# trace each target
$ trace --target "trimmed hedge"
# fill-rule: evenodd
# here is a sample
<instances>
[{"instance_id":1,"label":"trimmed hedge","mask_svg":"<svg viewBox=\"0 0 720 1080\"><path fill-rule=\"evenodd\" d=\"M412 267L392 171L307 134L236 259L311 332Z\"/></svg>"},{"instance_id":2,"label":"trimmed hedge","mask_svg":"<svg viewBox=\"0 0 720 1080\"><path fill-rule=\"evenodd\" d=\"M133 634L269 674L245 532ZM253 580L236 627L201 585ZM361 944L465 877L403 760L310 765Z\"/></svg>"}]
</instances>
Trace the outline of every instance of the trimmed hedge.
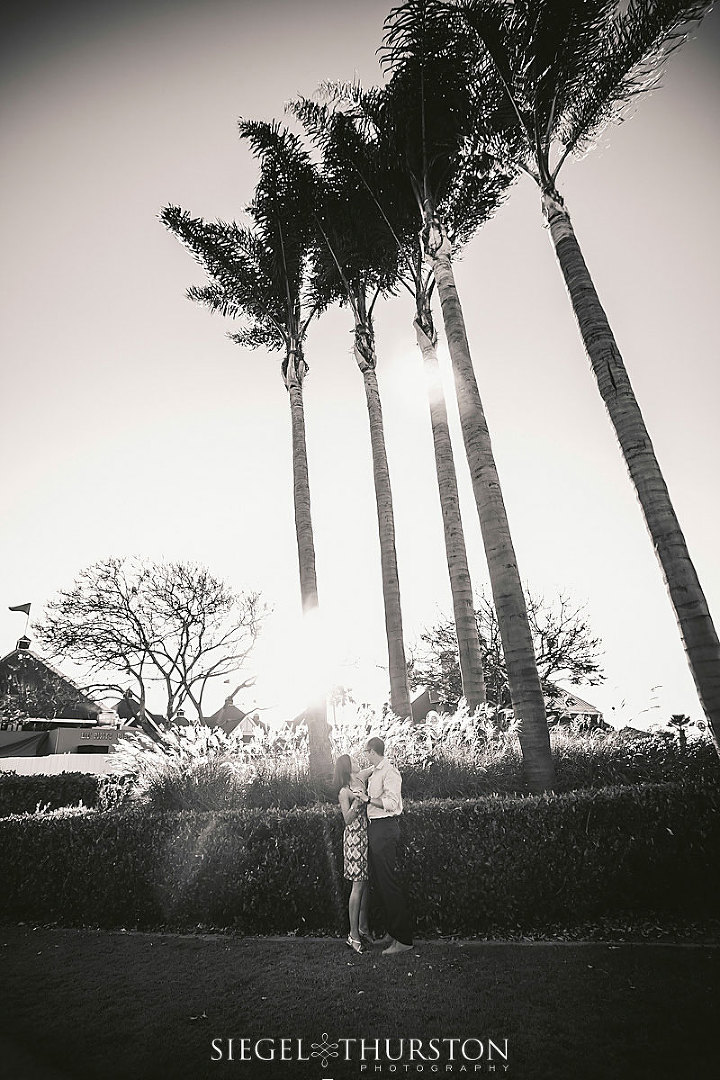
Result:
<instances>
[{"instance_id":1,"label":"trimmed hedge","mask_svg":"<svg viewBox=\"0 0 720 1080\"><path fill-rule=\"evenodd\" d=\"M308 811L275 812L248 811L160 813L59 811L55 814L15 816L0 820L0 918L110 927L193 926L231 926L248 933L334 926L344 903L340 890L342 866L337 814L326 807Z\"/></svg>"},{"instance_id":2,"label":"trimmed hedge","mask_svg":"<svg viewBox=\"0 0 720 1080\"><path fill-rule=\"evenodd\" d=\"M720 798L716 789L685 784L664 784L589 791L557 796L408 802L402 820L404 838L403 871L421 935L535 931L560 923L564 927L628 912L695 919L718 914L717 869L720 855ZM6 818L0 822L0 919L109 927L233 928L242 933L336 933L346 924L346 886L342 879L342 820L336 807L319 806L288 811L229 811L213 813L72 812Z\"/></svg>"},{"instance_id":3,"label":"trimmed hedge","mask_svg":"<svg viewBox=\"0 0 720 1080\"><path fill-rule=\"evenodd\" d=\"M718 914L717 869L720 852L720 799L717 790L682 784L658 784L580 792L548 797L426 802L408 830L404 875L417 906L419 926L443 934L483 934L489 929L530 931L554 925L570 926L628 912L693 919Z\"/></svg>"},{"instance_id":4,"label":"trimmed hedge","mask_svg":"<svg viewBox=\"0 0 720 1080\"><path fill-rule=\"evenodd\" d=\"M12 814L33 813L38 808L58 809L63 807L76 806L81 802L84 806L92 808L97 805L99 791L102 785L102 777L97 774L77 772L71 773L23 775L12 772L1 772L0 777L0 817Z\"/></svg>"}]
</instances>

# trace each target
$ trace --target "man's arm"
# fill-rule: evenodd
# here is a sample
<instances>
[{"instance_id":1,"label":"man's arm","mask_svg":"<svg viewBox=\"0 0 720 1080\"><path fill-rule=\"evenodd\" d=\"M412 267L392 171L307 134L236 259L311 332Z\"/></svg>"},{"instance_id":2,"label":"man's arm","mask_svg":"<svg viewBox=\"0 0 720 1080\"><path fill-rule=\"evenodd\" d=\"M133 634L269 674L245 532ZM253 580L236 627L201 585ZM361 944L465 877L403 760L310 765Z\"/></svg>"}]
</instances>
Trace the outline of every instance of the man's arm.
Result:
<instances>
[{"instance_id":1,"label":"man's arm","mask_svg":"<svg viewBox=\"0 0 720 1080\"><path fill-rule=\"evenodd\" d=\"M386 813L396 815L401 812L401 775L397 769L393 768L386 770L383 774L383 787L380 796L371 799L368 804L384 809Z\"/></svg>"}]
</instances>

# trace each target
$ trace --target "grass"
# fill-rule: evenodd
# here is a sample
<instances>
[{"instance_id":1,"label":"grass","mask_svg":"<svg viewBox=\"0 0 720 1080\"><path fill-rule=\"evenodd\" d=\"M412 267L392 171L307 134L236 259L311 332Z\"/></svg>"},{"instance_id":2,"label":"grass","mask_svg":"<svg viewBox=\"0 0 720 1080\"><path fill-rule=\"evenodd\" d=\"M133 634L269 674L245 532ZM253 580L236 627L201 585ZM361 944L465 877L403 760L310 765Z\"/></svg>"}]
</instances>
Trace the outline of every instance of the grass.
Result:
<instances>
[{"instance_id":1,"label":"grass","mask_svg":"<svg viewBox=\"0 0 720 1080\"><path fill-rule=\"evenodd\" d=\"M248 1037L303 1038L306 1050L327 1031L331 1042L344 1038L385 1039L478 1038L508 1045L507 1072L499 1064L495 1074L523 1080L659 1080L713 1076L716 1065L714 1038L715 1004L720 987L720 950L710 945L426 942L398 958L383 958L376 949L358 958L333 939L270 939L111 933L18 926L0 929L4 1002L0 1017L0 1056L11 1080L236 1080L319 1080L393 1076L387 1063L377 1072L373 1062L362 1072L359 1061L318 1063L211 1061L212 1039L220 1039L225 1057L228 1038ZM420 1072L405 1056L393 1075L432 1076L429 1061ZM490 1076L488 1068L449 1071L443 1058L435 1075Z\"/></svg>"}]
</instances>

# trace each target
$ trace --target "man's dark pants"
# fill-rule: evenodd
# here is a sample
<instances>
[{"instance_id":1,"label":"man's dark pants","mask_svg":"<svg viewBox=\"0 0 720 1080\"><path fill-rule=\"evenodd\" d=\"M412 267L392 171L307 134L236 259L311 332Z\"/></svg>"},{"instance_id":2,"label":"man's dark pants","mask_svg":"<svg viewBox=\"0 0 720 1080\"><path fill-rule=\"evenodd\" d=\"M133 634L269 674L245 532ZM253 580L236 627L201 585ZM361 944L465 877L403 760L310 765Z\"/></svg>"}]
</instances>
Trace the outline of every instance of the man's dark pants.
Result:
<instances>
[{"instance_id":1,"label":"man's dark pants","mask_svg":"<svg viewBox=\"0 0 720 1080\"><path fill-rule=\"evenodd\" d=\"M394 939L404 944L413 944L412 923L408 912L403 889L397 869L397 852L400 836L400 828L398 816L392 817L370 818L368 822L368 834L371 881L380 900L384 915L386 930Z\"/></svg>"}]
</instances>

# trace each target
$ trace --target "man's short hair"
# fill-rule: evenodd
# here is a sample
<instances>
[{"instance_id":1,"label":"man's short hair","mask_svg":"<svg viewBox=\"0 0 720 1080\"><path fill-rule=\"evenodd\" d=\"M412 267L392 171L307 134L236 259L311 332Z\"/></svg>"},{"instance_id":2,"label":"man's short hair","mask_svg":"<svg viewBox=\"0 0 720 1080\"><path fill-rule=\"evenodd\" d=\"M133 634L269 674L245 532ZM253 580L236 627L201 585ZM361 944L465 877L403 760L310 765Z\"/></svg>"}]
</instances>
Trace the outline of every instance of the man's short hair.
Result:
<instances>
[{"instance_id":1,"label":"man's short hair","mask_svg":"<svg viewBox=\"0 0 720 1080\"><path fill-rule=\"evenodd\" d=\"M376 753L380 756L384 756L385 748L383 740L378 737L371 737L366 744L366 751L372 751Z\"/></svg>"}]
</instances>

